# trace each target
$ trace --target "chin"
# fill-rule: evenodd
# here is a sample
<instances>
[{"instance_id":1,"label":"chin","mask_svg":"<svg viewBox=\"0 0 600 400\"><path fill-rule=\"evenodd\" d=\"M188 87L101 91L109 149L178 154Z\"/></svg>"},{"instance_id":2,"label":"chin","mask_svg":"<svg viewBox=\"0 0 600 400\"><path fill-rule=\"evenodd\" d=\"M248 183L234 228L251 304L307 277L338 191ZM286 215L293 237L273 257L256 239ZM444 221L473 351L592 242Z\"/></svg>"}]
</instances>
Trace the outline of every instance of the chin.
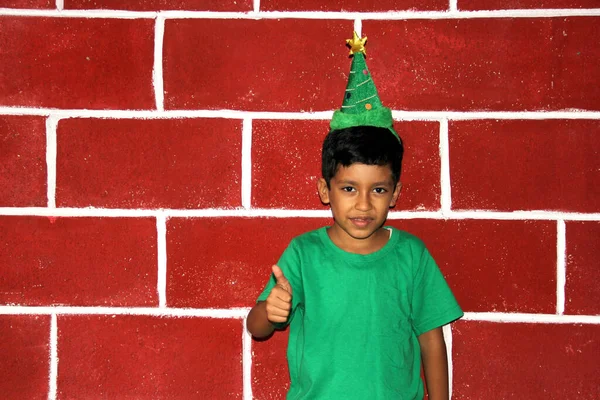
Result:
<instances>
[{"instance_id":1,"label":"chin","mask_svg":"<svg viewBox=\"0 0 600 400\"><path fill-rule=\"evenodd\" d=\"M353 230L347 231L346 232L348 235L355 239L362 240L367 239L373 236L377 231L377 228L376 230L360 231Z\"/></svg>"}]
</instances>

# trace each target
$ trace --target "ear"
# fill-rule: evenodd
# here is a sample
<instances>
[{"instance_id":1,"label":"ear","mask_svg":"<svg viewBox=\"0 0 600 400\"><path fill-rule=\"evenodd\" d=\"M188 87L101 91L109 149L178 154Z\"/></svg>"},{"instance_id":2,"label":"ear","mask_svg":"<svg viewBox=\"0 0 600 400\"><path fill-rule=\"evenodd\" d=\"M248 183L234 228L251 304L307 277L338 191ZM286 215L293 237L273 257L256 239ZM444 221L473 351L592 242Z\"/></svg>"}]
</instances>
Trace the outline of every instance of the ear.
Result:
<instances>
[{"instance_id":1,"label":"ear","mask_svg":"<svg viewBox=\"0 0 600 400\"><path fill-rule=\"evenodd\" d=\"M317 187L320 199L323 204L328 204L330 203L329 198L329 190L327 186L327 184L324 178L320 178L317 183Z\"/></svg>"},{"instance_id":2,"label":"ear","mask_svg":"<svg viewBox=\"0 0 600 400\"><path fill-rule=\"evenodd\" d=\"M389 207L391 208L395 207L397 201L399 197L400 192L402 187L402 183L400 182L398 182L393 193L390 203Z\"/></svg>"}]
</instances>

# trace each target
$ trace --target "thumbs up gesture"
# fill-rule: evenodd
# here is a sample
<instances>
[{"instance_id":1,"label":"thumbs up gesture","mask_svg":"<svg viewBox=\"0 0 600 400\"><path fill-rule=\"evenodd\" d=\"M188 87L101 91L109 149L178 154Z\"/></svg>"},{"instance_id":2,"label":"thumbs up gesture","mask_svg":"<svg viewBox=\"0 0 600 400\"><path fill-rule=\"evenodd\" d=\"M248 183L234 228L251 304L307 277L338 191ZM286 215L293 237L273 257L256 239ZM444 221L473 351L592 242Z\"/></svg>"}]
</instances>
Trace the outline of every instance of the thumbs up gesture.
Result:
<instances>
[{"instance_id":1,"label":"thumbs up gesture","mask_svg":"<svg viewBox=\"0 0 600 400\"><path fill-rule=\"evenodd\" d=\"M271 291L271 292L266 300L267 319L273 323L279 323L286 322L290 313L292 302L292 287L280 268L276 265L272 265L272 271L276 280L276 284Z\"/></svg>"}]
</instances>

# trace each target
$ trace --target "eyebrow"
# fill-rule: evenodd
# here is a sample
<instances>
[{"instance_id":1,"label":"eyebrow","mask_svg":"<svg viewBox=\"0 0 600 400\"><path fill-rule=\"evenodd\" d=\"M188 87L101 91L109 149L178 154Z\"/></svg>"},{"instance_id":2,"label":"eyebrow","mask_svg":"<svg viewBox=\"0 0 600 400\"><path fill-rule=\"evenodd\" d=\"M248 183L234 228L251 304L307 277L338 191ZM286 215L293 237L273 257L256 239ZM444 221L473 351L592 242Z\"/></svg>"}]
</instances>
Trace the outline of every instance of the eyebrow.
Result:
<instances>
[{"instance_id":1,"label":"eyebrow","mask_svg":"<svg viewBox=\"0 0 600 400\"><path fill-rule=\"evenodd\" d=\"M393 184L390 184L389 181L379 181L381 182L377 182L372 186L393 186Z\"/></svg>"},{"instance_id":2,"label":"eyebrow","mask_svg":"<svg viewBox=\"0 0 600 400\"><path fill-rule=\"evenodd\" d=\"M357 184L357 182L350 180L340 180L336 182L339 184L345 184L352 185L356 186Z\"/></svg>"},{"instance_id":3,"label":"eyebrow","mask_svg":"<svg viewBox=\"0 0 600 400\"><path fill-rule=\"evenodd\" d=\"M341 180L336 183L346 185L358 186L358 183L354 181L350 180ZM390 181L378 181L380 182L376 182L371 186L394 186L388 182Z\"/></svg>"}]
</instances>

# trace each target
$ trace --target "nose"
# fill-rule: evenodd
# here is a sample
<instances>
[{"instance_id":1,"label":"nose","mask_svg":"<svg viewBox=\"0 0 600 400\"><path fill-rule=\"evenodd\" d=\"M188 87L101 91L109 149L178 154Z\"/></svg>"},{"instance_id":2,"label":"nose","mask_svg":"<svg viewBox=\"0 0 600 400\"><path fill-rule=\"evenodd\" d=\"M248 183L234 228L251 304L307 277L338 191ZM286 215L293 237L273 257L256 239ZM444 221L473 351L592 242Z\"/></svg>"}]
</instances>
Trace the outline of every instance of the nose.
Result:
<instances>
[{"instance_id":1,"label":"nose","mask_svg":"<svg viewBox=\"0 0 600 400\"><path fill-rule=\"evenodd\" d=\"M363 192L358 194L355 206L356 209L360 211L367 211L371 209L372 207L370 195L368 192Z\"/></svg>"}]
</instances>

